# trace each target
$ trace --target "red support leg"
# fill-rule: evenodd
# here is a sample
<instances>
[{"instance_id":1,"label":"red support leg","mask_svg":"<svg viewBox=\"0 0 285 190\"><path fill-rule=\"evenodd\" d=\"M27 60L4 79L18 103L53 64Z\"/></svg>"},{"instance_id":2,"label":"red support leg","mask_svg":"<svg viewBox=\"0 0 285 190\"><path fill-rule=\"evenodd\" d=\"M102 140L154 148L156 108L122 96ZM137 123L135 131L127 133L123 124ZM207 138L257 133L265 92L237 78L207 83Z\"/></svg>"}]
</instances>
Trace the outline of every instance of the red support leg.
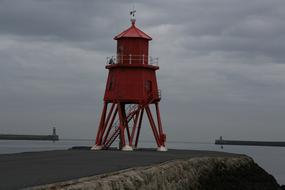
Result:
<instances>
[{"instance_id":1,"label":"red support leg","mask_svg":"<svg viewBox=\"0 0 285 190\"><path fill-rule=\"evenodd\" d=\"M132 146L132 144L133 140L137 125L137 123L139 116L140 110L137 110L136 114L135 112L135 117L132 131L130 141L130 146Z\"/></svg>"},{"instance_id":2,"label":"red support leg","mask_svg":"<svg viewBox=\"0 0 285 190\"><path fill-rule=\"evenodd\" d=\"M126 128L128 140L130 143L130 133L129 128L128 121L125 108L125 105L123 105L122 114L124 119L123 123L124 121L124 128ZM131 114L130 112L129 114Z\"/></svg>"},{"instance_id":3,"label":"red support leg","mask_svg":"<svg viewBox=\"0 0 285 190\"><path fill-rule=\"evenodd\" d=\"M142 123L144 113L144 109L146 111L147 115L156 143L158 147L158 151L166 151L165 144L165 135L163 131L160 115L159 103L155 103L155 107L157 124L152 114L152 110L150 109L149 105L144 106L139 104L137 108L133 107L129 110L125 110L125 104L121 103L112 103L110 109L108 109L108 103L105 101L104 105L97 134L96 139L96 146L92 149L96 149L103 148L108 149L119 136L120 144L120 149L127 151L133 150L133 142L135 147L137 147L139 139ZM118 124L114 121L118 118ZM132 120L132 126L128 123ZM127 137L125 137L125 130L127 133Z\"/></svg>"},{"instance_id":4,"label":"red support leg","mask_svg":"<svg viewBox=\"0 0 285 190\"><path fill-rule=\"evenodd\" d=\"M165 136L163 132L161 121L160 114L159 106L158 103L155 103L156 111L158 126L159 132L160 142L161 142L164 147L165 145Z\"/></svg>"},{"instance_id":5,"label":"red support leg","mask_svg":"<svg viewBox=\"0 0 285 190\"><path fill-rule=\"evenodd\" d=\"M104 105L101 117L100 122L97 133L96 137L96 141L94 147L93 145L92 149L100 149L101 144L100 140L102 135L102 128L104 127L104 123L106 115L107 107L108 103L106 102L104 102Z\"/></svg>"},{"instance_id":6,"label":"red support leg","mask_svg":"<svg viewBox=\"0 0 285 190\"><path fill-rule=\"evenodd\" d=\"M160 143L158 133L157 131L154 120L153 119L149 106L146 106L146 109L145 107L147 114L150 124L151 127L156 141L158 147L162 146L161 145L161 141Z\"/></svg>"},{"instance_id":7,"label":"red support leg","mask_svg":"<svg viewBox=\"0 0 285 190\"><path fill-rule=\"evenodd\" d=\"M116 108L111 120L111 121L109 125L103 141L104 146L105 145L108 137L113 126L116 116L118 112L118 106L116 106Z\"/></svg>"},{"instance_id":8,"label":"red support leg","mask_svg":"<svg viewBox=\"0 0 285 190\"><path fill-rule=\"evenodd\" d=\"M139 121L137 133L135 143L135 147L137 147L140 133L141 126L143 117L144 109L145 108L141 108L141 111Z\"/></svg>"},{"instance_id":9,"label":"red support leg","mask_svg":"<svg viewBox=\"0 0 285 190\"><path fill-rule=\"evenodd\" d=\"M124 127L125 129L124 123L124 119L122 111L122 106L119 102L118 106L118 110L119 116L120 124L119 128L120 126L120 146L124 147L126 143L125 142Z\"/></svg>"},{"instance_id":10,"label":"red support leg","mask_svg":"<svg viewBox=\"0 0 285 190\"><path fill-rule=\"evenodd\" d=\"M102 129L99 142L102 144L102 140L104 136L105 131L107 127L112 114L114 109L115 104L113 103L110 109L107 117L105 122L104 123L103 129Z\"/></svg>"},{"instance_id":11,"label":"red support leg","mask_svg":"<svg viewBox=\"0 0 285 190\"><path fill-rule=\"evenodd\" d=\"M101 134L102 128L103 128L106 114L107 107L108 103L104 102L104 105L101 117L100 122L98 129L97 135L96 138L96 144L99 145L100 145L100 142L99 142Z\"/></svg>"}]
</instances>

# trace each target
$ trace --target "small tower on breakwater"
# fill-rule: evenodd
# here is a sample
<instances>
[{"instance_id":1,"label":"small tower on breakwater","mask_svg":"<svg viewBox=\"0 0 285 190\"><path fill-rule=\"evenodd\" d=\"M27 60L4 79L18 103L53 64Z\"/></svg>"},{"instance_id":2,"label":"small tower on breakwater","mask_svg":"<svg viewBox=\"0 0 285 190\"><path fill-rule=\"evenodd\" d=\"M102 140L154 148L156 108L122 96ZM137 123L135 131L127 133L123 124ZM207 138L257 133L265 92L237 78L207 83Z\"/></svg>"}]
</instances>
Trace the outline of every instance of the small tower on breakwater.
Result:
<instances>
[{"instance_id":1,"label":"small tower on breakwater","mask_svg":"<svg viewBox=\"0 0 285 190\"><path fill-rule=\"evenodd\" d=\"M139 139L144 113L146 113L150 128L152 130L158 151L167 151L165 144L166 136L163 130L160 115L159 103L161 99L161 94L157 84L156 76L156 72L159 68L158 63L158 58L152 58L149 54L149 41L153 39L148 35L136 27L135 10L131 11L131 26L113 38L117 41L117 56L107 57L107 63L106 67L109 71L104 98L104 104L99 125L95 144L92 148L93 150L108 149L117 138L119 141L119 148L124 151L131 151L138 146ZM153 109L150 108L152 104Z\"/></svg>"}]
</instances>

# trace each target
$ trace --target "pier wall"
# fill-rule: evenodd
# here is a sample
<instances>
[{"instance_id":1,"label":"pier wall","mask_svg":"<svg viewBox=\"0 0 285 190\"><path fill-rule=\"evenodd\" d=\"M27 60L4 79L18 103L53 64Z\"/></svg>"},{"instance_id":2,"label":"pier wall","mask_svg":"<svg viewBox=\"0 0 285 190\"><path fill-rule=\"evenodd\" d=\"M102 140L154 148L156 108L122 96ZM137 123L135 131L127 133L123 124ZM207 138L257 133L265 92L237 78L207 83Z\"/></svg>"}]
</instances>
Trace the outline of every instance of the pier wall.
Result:
<instances>
[{"instance_id":1,"label":"pier wall","mask_svg":"<svg viewBox=\"0 0 285 190\"><path fill-rule=\"evenodd\" d=\"M111 173L77 179L64 182L41 186L30 188L26 188L32 190L51 189L56 190L60 189L85 190L94 189L98 190L127 189L167 189L172 190L176 189L207 190L213 190L217 189L221 190L225 189L238 190L242 189L245 190L278 190L280 188L273 176L269 174L255 163L252 159L246 156L241 156L237 157L209 157L193 158L185 160L175 160L156 165L145 167L138 167Z\"/></svg>"},{"instance_id":2,"label":"pier wall","mask_svg":"<svg viewBox=\"0 0 285 190\"><path fill-rule=\"evenodd\" d=\"M0 140L31 140L48 141L57 141L59 140L59 136L57 135L23 135L7 134L0 134Z\"/></svg>"}]
</instances>

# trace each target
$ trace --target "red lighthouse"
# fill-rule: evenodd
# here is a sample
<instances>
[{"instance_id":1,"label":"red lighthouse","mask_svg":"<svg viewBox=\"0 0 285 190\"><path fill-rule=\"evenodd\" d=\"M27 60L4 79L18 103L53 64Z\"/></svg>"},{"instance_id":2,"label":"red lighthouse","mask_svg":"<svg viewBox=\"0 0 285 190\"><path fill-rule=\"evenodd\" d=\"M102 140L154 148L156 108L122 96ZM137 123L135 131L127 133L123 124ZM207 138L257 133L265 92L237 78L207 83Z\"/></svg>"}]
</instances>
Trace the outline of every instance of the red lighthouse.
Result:
<instances>
[{"instance_id":1,"label":"red lighthouse","mask_svg":"<svg viewBox=\"0 0 285 190\"><path fill-rule=\"evenodd\" d=\"M149 42L152 38L136 27L134 17L132 17L130 27L113 38L117 41L117 56L107 57L107 63L106 67L109 71L104 98L104 105L100 121L96 138L96 142L92 149L108 149L117 138L119 141L119 147L121 150L130 151L137 147L141 128L144 115L146 115L151 129L153 133L156 144L159 151L166 151L165 143L166 137L163 131L160 115L159 104L161 97L160 91L158 88L156 77L156 70L158 70L158 59L150 57L148 53L149 47Z\"/></svg>"}]
</instances>

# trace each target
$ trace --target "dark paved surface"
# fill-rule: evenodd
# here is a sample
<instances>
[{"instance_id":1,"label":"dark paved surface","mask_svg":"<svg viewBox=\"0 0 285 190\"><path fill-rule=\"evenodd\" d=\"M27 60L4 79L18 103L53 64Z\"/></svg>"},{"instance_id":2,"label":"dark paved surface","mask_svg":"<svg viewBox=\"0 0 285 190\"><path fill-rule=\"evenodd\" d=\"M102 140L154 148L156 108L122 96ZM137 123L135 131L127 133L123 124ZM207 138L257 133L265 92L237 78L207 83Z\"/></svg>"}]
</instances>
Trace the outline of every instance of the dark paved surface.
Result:
<instances>
[{"instance_id":1,"label":"dark paved surface","mask_svg":"<svg viewBox=\"0 0 285 190\"><path fill-rule=\"evenodd\" d=\"M14 154L0 155L0 189L2 190L17 189L32 186L63 181L110 172L138 166L144 166L164 162L169 160L178 159L209 156L213 157L220 156L236 156L233 154L218 152L203 151L181 150L170 150L167 152L157 152L153 150L139 150L131 152L125 152L113 150L103 151L75 150L64 150L60 151L53 151L37 152Z\"/></svg>"}]
</instances>

